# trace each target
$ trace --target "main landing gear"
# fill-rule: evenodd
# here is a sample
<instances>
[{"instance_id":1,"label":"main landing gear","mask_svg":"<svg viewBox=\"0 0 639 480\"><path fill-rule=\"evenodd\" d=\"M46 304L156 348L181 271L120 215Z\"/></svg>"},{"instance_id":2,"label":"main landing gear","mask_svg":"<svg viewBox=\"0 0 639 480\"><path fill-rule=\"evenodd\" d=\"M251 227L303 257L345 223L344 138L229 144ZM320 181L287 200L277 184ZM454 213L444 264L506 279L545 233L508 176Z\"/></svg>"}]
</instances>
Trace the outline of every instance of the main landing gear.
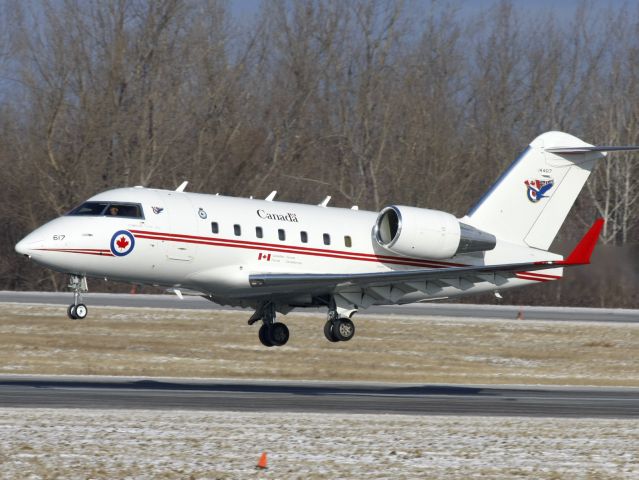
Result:
<instances>
[{"instance_id":1,"label":"main landing gear","mask_svg":"<svg viewBox=\"0 0 639 480\"><path fill-rule=\"evenodd\" d=\"M285 324L276 321L275 305L271 302L265 302L258 308L248 321L248 324L251 325L261 320L263 322L259 330L258 336L260 341L263 345L268 347L285 345L289 339L289 329ZM324 328L324 335L331 342L348 341L352 339L355 333L355 325L348 317L357 311L356 309L338 308L335 304L334 299L330 301L328 313L328 318Z\"/></svg>"},{"instance_id":2,"label":"main landing gear","mask_svg":"<svg viewBox=\"0 0 639 480\"><path fill-rule=\"evenodd\" d=\"M328 314L328 319L324 327L324 336L331 342L347 341L353 338L355 331L355 327L353 322L348 318L340 317L335 309L329 309Z\"/></svg>"},{"instance_id":3,"label":"main landing gear","mask_svg":"<svg viewBox=\"0 0 639 480\"><path fill-rule=\"evenodd\" d=\"M283 323L276 321L275 308L274 304L269 302L256 310L255 314L249 319L248 324L251 325L261 319L263 323L259 330L258 334L260 342L265 346L269 347L276 346L281 346L287 343L289 339L289 328Z\"/></svg>"},{"instance_id":4,"label":"main landing gear","mask_svg":"<svg viewBox=\"0 0 639 480\"><path fill-rule=\"evenodd\" d=\"M70 319L83 319L87 316L88 312L87 306L82 303L82 292L86 292L88 290L85 276L71 275L69 285L68 285L74 292L74 303L69 306L67 310L67 314Z\"/></svg>"}]
</instances>

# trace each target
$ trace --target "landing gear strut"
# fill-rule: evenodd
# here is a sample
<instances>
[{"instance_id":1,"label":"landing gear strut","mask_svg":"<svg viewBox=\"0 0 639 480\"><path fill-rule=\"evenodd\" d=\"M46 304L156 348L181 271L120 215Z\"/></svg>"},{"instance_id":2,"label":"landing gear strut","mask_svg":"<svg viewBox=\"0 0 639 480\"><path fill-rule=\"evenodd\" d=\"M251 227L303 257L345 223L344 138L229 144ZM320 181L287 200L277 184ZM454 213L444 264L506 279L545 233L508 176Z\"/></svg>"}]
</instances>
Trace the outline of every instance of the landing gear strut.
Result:
<instances>
[{"instance_id":1,"label":"landing gear strut","mask_svg":"<svg viewBox=\"0 0 639 480\"><path fill-rule=\"evenodd\" d=\"M82 292L86 292L88 290L85 276L71 275L68 287L74 291L74 303L69 306L67 310L67 313L70 319L83 319L87 316L88 312L87 306L82 303Z\"/></svg>"},{"instance_id":2,"label":"landing gear strut","mask_svg":"<svg viewBox=\"0 0 639 480\"><path fill-rule=\"evenodd\" d=\"M328 319L324 327L324 336L331 342L347 341L353 338L355 331L355 325L349 318L339 317L336 309L329 309L328 315Z\"/></svg>"},{"instance_id":3,"label":"landing gear strut","mask_svg":"<svg viewBox=\"0 0 639 480\"><path fill-rule=\"evenodd\" d=\"M287 343L289 339L289 328L283 323L276 321L275 308L274 304L270 302L260 307L248 321L249 325L250 325L262 319L263 323L259 330L258 334L260 342L265 346L269 347L276 346L281 346Z\"/></svg>"}]
</instances>

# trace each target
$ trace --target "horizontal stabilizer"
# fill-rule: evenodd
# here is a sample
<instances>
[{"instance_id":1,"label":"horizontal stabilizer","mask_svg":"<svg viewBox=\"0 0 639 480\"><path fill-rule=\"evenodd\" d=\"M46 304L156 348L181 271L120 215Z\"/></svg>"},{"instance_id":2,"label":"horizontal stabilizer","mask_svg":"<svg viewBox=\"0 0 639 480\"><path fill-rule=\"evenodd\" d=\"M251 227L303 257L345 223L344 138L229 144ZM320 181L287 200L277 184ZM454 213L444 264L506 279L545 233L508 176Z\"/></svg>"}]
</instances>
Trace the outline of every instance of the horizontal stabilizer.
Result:
<instances>
[{"instance_id":1,"label":"horizontal stabilizer","mask_svg":"<svg viewBox=\"0 0 639 480\"><path fill-rule=\"evenodd\" d=\"M639 150L639 146L580 146L578 147L557 147L545 148L545 151L552 153L561 154L580 154L590 152L603 152L626 151L634 151Z\"/></svg>"}]
</instances>

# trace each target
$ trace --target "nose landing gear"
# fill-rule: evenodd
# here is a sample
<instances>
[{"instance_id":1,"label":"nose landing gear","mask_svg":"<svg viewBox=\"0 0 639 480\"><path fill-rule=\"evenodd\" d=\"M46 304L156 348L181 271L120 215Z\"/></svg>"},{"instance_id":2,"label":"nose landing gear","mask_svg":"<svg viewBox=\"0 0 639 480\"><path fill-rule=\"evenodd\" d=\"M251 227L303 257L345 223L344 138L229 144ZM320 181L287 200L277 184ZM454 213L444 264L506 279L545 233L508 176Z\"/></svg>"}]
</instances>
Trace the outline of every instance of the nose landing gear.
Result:
<instances>
[{"instance_id":1,"label":"nose landing gear","mask_svg":"<svg viewBox=\"0 0 639 480\"><path fill-rule=\"evenodd\" d=\"M88 309L86 305L82 303L82 292L88 291L86 277L75 275L71 275L68 287L74 291L74 303L69 306L67 310L67 314L70 319L84 319L88 313Z\"/></svg>"}]
</instances>

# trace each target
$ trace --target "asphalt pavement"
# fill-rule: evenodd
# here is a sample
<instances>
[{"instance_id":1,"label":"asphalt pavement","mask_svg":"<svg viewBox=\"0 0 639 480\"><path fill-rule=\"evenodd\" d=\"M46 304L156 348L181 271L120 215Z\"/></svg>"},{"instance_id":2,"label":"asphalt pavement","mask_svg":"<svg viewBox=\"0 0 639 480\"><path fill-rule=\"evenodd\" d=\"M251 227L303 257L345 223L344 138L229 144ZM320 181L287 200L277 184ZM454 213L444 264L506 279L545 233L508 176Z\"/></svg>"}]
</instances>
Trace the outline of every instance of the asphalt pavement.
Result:
<instances>
[{"instance_id":1,"label":"asphalt pavement","mask_svg":"<svg viewBox=\"0 0 639 480\"><path fill-rule=\"evenodd\" d=\"M375 306L359 311L356 315L403 315L486 318L542 320L575 321L631 322L639 322L639 310L627 309L607 309L589 308L488 305L435 303L419 303L417 304L386 306ZM210 310L242 310L240 309L217 305L201 297L193 296L185 296L181 301L176 295L120 294L88 293L83 295L84 301L88 306L108 306ZM25 303L65 305L72 303L73 295L69 292L24 292L0 291L0 303ZM249 316L252 311L245 310Z\"/></svg>"},{"instance_id":2,"label":"asphalt pavement","mask_svg":"<svg viewBox=\"0 0 639 480\"><path fill-rule=\"evenodd\" d=\"M395 384L255 381L152 378L81 377L17 376L0 376L0 407L123 409L161 409L287 412L403 414L420 415L458 415L605 418L639 418L639 389L617 388L528 387L496 386Z\"/></svg>"}]
</instances>

